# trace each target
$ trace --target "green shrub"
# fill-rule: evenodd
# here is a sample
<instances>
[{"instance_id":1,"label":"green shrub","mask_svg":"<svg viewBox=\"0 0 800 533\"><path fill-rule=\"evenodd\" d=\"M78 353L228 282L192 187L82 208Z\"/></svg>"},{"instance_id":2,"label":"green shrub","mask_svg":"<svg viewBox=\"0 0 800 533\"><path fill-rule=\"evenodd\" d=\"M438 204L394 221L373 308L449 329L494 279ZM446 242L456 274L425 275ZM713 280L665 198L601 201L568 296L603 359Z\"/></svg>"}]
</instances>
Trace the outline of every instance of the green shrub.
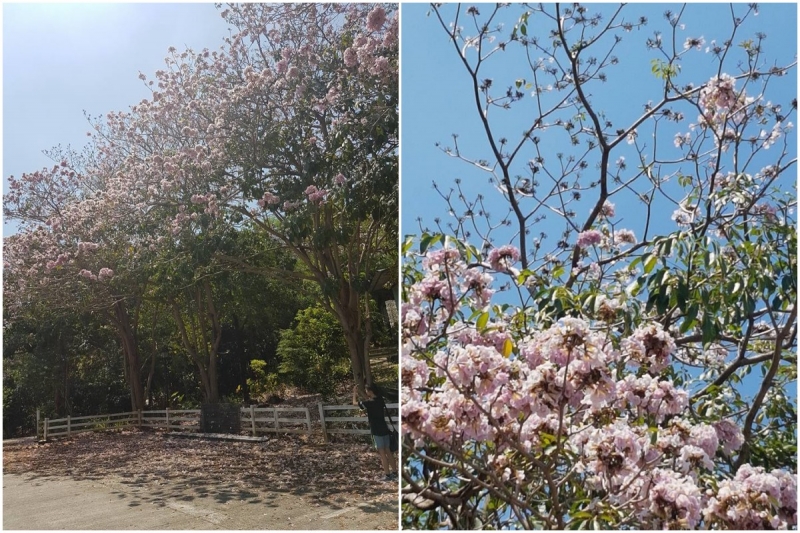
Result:
<instances>
[{"instance_id":1,"label":"green shrub","mask_svg":"<svg viewBox=\"0 0 800 533\"><path fill-rule=\"evenodd\" d=\"M347 378L350 370L349 353L340 324L328 311L316 306L298 312L294 329L282 331L277 353L280 359L279 372L280 376L292 384L327 397L333 394L337 385Z\"/></svg>"},{"instance_id":2,"label":"green shrub","mask_svg":"<svg viewBox=\"0 0 800 533\"><path fill-rule=\"evenodd\" d=\"M275 373L268 372L268 365L266 361L255 359L250 361L249 368L249 373L251 377L247 377L247 385L251 399L257 399L262 398L267 395L276 393L280 387L280 377Z\"/></svg>"}]
</instances>

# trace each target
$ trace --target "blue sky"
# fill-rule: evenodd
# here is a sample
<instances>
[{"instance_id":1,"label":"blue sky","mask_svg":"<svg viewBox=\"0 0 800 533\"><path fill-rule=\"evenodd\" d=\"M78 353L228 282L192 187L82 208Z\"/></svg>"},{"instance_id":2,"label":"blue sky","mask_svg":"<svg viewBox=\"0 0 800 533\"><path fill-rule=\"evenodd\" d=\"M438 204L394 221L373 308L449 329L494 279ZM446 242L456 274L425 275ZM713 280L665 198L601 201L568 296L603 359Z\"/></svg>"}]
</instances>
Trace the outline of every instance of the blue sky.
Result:
<instances>
[{"instance_id":1,"label":"blue sky","mask_svg":"<svg viewBox=\"0 0 800 533\"><path fill-rule=\"evenodd\" d=\"M505 202L488 182L489 174L443 153L436 145L453 146L451 134L458 134L458 145L463 154L475 159L493 160L476 108L469 77L445 31L428 4L404 4L402 30L401 184L402 190L401 235L420 234L417 218L422 217L423 226L435 232L434 218L449 221L446 204L432 188L433 180L446 192L459 177L468 197L482 193L486 196L488 208L498 216L507 209ZM659 82L651 72L651 60L659 56L644 45L657 29L666 36L671 32L663 16L666 9L680 10L680 6L663 4L627 5L623 11L627 20L635 20L643 14L649 21L645 28L623 34L623 41L615 53L620 59L619 65L608 69L608 82L592 89L591 99L617 127L625 128L641 114L645 103L659 100ZM763 45L770 64L787 65L795 61L797 49L797 5L788 4L760 4L759 15L746 20L733 41L738 43L760 31L768 35ZM686 37L704 37L707 46L714 39L719 43L730 36L731 18L728 4L689 4L682 19L686 29L679 31L678 49L682 49ZM497 138L507 137L513 146L536 115L529 89L526 103L521 101L507 113L492 109L490 117ZM506 88L522 77L530 81L530 71L520 66L520 57L510 52L495 57L482 78L492 78L494 87ZM706 81L715 73L718 62L703 50L691 50L682 63L682 70L677 79L680 85L691 82L696 86ZM613 198L622 227L634 229L640 237L642 211L631 194L622 193ZM797 68L789 76L771 83L768 97L788 111L790 100L797 95ZM541 134L542 153L552 161L554 152L577 153L564 134L551 130ZM664 235L676 229L670 218L675 206L665 202L656 206L652 228ZM629 172L637 172L636 151L624 141L612 154L612 162L621 155L625 157ZM597 191L589 191L577 205L578 221L582 224L597 198ZM541 231L558 234L563 227L557 217L551 217L533 228L532 236ZM528 142L511 173L524 173L526 162L536 155ZM659 142L672 148L676 126L671 124L659 135ZM513 27L521 11L516 9L502 20L508 30ZM460 20L467 35L475 35L469 29L471 19L463 12ZM786 188L796 181L796 166L782 181ZM792 131L789 152L796 158L797 133ZM697 110L688 113L680 131L686 132L686 123L696 121ZM726 61L724 72L737 74L736 61ZM495 300L518 303L512 292ZM445 6L446 22L452 20L453 6ZM770 159L782 148L777 146L763 154ZM490 13L490 6L478 4L482 17ZM593 13L609 7L595 4L588 7ZM760 167L757 160L747 171L754 174ZM527 34L541 31L531 22ZM651 146L655 139L639 138ZM498 237L495 246L509 242ZM743 13L747 5L738 5L738 12ZM795 114L791 119L797 126Z\"/></svg>"},{"instance_id":2,"label":"blue sky","mask_svg":"<svg viewBox=\"0 0 800 533\"><path fill-rule=\"evenodd\" d=\"M140 71L150 76L163 66L168 47L217 50L228 33L228 26L212 3L196 4L39 4L3 4L3 177L16 176L53 164L41 151L60 144L80 150L86 143L89 126L83 115L84 110L93 116L127 109L150 94L138 76ZM4 224L4 235L14 232L12 227Z\"/></svg>"},{"instance_id":3,"label":"blue sky","mask_svg":"<svg viewBox=\"0 0 800 533\"><path fill-rule=\"evenodd\" d=\"M458 134L459 148L467 155L492 161L476 110L470 87L471 81L446 34L427 4L404 4L402 32L402 203L401 234L419 234L416 218L421 216L425 225L434 231L433 218L439 216L446 221L446 206L430 186L433 179L445 189L451 187L454 179L461 178L463 187L473 194L480 192L499 198L489 183L487 174L442 153L435 145L452 146L451 134ZM645 40L656 30L668 33L663 14L666 9L679 10L679 5L657 4L627 5L623 11L629 21L646 14L650 22L642 29L626 33L619 49L615 51L621 63L608 71L608 82L592 96L617 127L625 126L638 116L648 100L658 101L658 81L650 72L650 60L658 55L644 47ZM764 43L767 56L778 64L788 64L794 60L797 48L796 28L797 12L796 4L761 4L758 16L749 18L736 36L735 43L762 30L768 36ZM707 44L714 38L719 42L728 37L731 19L728 4L689 4L682 20L686 29L679 32L680 38L703 36ZM529 124L534 112L530 102L504 114L495 112L491 119L498 132L513 142ZM693 50L685 59L678 81L698 84L708 80L715 67L711 54ZM505 88L526 75L526 71L509 58L500 57L494 70L488 71L497 86ZM780 80L784 89L772 93L772 98L787 105L796 92L796 69L791 80ZM542 141L548 151L570 153L569 145L549 140L546 132ZM635 169L635 152L623 143L617 153L625 156L630 168ZM520 11L513 10L514 16L504 19L507 28L512 28ZM624 196L615 198L618 214L625 207ZM590 12L607 9L606 5L590 4ZM531 155L519 158L518 173ZM462 13L461 24L469 28L469 17ZM478 4L484 16L489 12L489 6ZM734 74L735 63L727 61L728 70ZM671 145L674 132L665 138ZM671 206L666 214L666 223L673 210ZM743 13L745 4L736 8ZM696 111L687 121L694 121Z\"/></svg>"}]
</instances>

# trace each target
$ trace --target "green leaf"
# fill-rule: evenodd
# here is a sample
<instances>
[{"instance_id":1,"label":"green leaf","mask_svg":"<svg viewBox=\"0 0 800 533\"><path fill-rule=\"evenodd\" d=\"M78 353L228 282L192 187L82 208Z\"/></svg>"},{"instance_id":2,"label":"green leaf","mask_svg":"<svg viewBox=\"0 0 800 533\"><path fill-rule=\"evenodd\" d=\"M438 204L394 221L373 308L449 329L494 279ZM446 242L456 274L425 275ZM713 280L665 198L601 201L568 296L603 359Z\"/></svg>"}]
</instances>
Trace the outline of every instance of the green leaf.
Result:
<instances>
[{"instance_id":1,"label":"green leaf","mask_svg":"<svg viewBox=\"0 0 800 533\"><path fill-rule=\"evenodd\" d=\"M716 339L717 333L717 329L710 315L706 314L702 320L702 324L701 328L702 332L702 342L704 346L709 344Z\"/></svg>"},{"instance_id":2,"label":"green leaf","mask_svg":"<svg viewBox=\"0 0 800 533\"><path fill-rule=\"evenodd\" d=\"M645 274L649 274L653 269L655 266L657 262L657 256L653 255L649 255L647 259L644 262L644 270Z\"/></svg>"},{"instance_id":3,"label":"green leaf","mask_svg":"<svg viewBox=\"0 0 800 533\"><path fill-rule=\"evenodd\" d=\"M699 310L699 306L695 304L690 304L679 329L680 333L685 333L693 328L697 322L697 317Z\"/></svg>"},{"instance_id":4,"label":"green leaf","mask_svg":"<svg viewBox=\"0 0 800 533\"><path fill-rule=\"evenodd\" d=\"M436 234L432 235L424 233L420 241L420 253L424 254L430 246L437 243L441 241L443 237L441 234Z\"/></svg>"},{"instance_id":5,"label":"green leaf","mask_svg":"<svg viewBox=\"0 0 800 533\"><path fill-rule=\"evenodd\" d=\"M403 243L402 250L403 255L407 255L407 254L413 245L414 237L413 235L407 235Z\"/></svg>"},{"instance_id":6,"label":"green leaf","mask_svg":"<svg viewBox=\"0 0 800 533\"><path fill-rule=\"evenodd\" d=\"M489 313L487 312L483 312L479 317L476 324L476 328L480 331L484 330L488 322L489 318Z\"/></svg>"},{"instance_id":7,"label":"green leaf","mask_svg":"<svg viewBox=\"0 0 800 533\"><path fill-rule=\"evenodd\" d=\"M504 357L508 357L512 352L513 350L513 344L511 340L507 338L506 338L503 345L503 349L502 353Z\"/></svg>"},{"instance_id":8,"label":"green leaf","mask_svg":"<svg viewBox=\"0 0 800 533\"><path fill-rule=\"evenodd\" d=\"M679 279L676 292L677 298L677 304L680 310L685 312L687 305L689 298L689 288L687 284L681 279Z\"/></svg>"},{"instance_id":9,"label":"green leaf","mask_svg":"<svg viewBox=\"0 0 800 533\"><path fill-rule=\"evenodd\" d=\"M523 269L525 270L522 270L517 278L517 285L521 286L525 284L525 283L528 279L533 273L532 271L528 269Z\"/></svg>"}]
</instances>

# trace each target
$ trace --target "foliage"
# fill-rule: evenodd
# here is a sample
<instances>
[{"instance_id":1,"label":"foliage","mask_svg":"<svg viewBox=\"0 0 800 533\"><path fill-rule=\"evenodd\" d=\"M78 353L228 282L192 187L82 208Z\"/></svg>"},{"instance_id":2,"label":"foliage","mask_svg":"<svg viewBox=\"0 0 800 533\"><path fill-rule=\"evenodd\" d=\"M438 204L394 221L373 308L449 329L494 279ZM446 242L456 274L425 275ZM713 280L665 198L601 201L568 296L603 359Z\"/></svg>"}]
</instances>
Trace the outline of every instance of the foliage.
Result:
<instances>
[{"instance_id":1,"label":"foliage","mask_svg":"<svg viewBox=\"0 0 800 533\"><path fill-rule=\"evenodd\" d=\"M9 437L35 434L35 415L38 408L42 419L71 415L108 413L124 411L128 407L126 389L119 360L114 357L115 344L113 335L88 315L72 316L39 308L30 310L30 316L4 323L3 422L5 435Z\"/></svg>"},{"instance_id":2,"label":"foliage","mask_svg":"<svg viewBox=\"0 0 800 533\"><path fill-rule=\"evenodd\" d=\"M666 12L667 28L644 43L658 57L651 63L658 101L645 102L639 117L614 117L601 108L616 66L624 62L622 36L646 25L646 17L628 18L625 5L592 15L584 5L459 7L434 5L432 10L471 79L476 112L492 160L468 157L456 142L442 151L488 175L500 197L471 196L458 179L449 191L436 186L453 220L405 241L402 382L406 467L404 473L404 525L417 527L560 529L595 528L765 529L796 526L796 299L797 260L795 195L788 192L797 154L789 120L796 102L773 103L768 97L795 65L776 66L766 61L762 34L735 49L734 39L756 6L732 7L730 35L712 42L707 51L715 66L710 76L693 64L701 38L689 37L681 50L684 10ZM522 135L509 129L508 111L531 118ZM528 71L507 84L509 65ZM499 208L508 210L498 219L488 215ZM706 78L687 84L687 73ZM509 10L518 23L508 30ZM736 63L741 73L725 74Z\"/></svg>"},{"instance_id":3,"label":"foliage","mask_svg":"<svg viewBox=\"0 0 800 533\"><path fill-rule=\"evenodd\" d=\"M250 361L249 368L249 372L252 378L247 378L247 384L251 398L259 398L271 393L278 387L278 378L277 374L268 372L266 361L255 359Z\"/></svg>"},{"instance_id":4,"label":"foliage","mask_svg":"<svg viewBox=\"0 0 800 533\"><path fill-rule=\"evenodd\" d=\"M277 352L280 358L279 375L293 384L328 397L332 395L339 384L347 378L348 370L347 359L348 349L339 324L329 312L319 306L307 308L298 313L295 328L281 331L281 338Z\"/></svg>"},{"instance_id":5,"label":"foliage","mask_svg":"<svg viewBox=\"0 0 800 533\"><path fill-rule=\"evenodd\" d=\"M366 351L371 342L370 293L394 280L397 264L397 18L392 6L352 4L252 4L221 7L221 14L236 30L219 51L170 50L165 69L155 72L155 80L139 75L153 94L124 112L113 112L100 119L89 118L95 130L84 153L53 149L54 167L9 178L4 215L19 222L20 231L4 240L4 298L11 321L23 316L33 306L57 310L64 315L90 313L117 335L132 408L216 399L238 393L247 401L246 376L250 359L258 358L274 364L277 334L307 301L307 281L319 287L322 301L337 316L347 338L354 376L370 378ZM298 282L287 289L286 279Z\"/></svg>"}]
</instances>

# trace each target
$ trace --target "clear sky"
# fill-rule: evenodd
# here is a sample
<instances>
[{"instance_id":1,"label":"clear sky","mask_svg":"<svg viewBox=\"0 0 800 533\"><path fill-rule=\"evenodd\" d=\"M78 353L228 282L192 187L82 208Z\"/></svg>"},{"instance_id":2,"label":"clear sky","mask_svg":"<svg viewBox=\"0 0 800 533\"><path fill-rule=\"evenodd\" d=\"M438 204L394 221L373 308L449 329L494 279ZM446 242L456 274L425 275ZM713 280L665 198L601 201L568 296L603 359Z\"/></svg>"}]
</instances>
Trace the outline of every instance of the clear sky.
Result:
<instances>
[{"instance_id":1,"label":"clear sky","mask_svg":"<svg viewBox=\"0 0 800 533\"><path fill-rule=\"evenodd\" d=\"M451 42L428 4L404 4L402 8L401 145L401 235L419 234L419 217L425 227L435 232L434 218L449 221L446 204L432 188L433 180L446 192L459 177L467 196L473 198L479 193L486 195L488 210L497 210L495 221L508 207L489 182L489 174L443 153L436 145L453 146L452 134L458 134L458 145L464 155L494 162L476 108L470 79ZM648 100L659 101L659 81L651 72L651 59L658 56L644 44L656 29L669 34L663 15L668 7L677 13L681 6L661 4L629 4L624 11L627 20L635 20L642 15L647 16L650 23L643 29L625 33L619 49L614 52L620 59L618 66L608 69L608 82L592 88L591 98L617 127L626 127L641 114ZM704 37L706 44L701 51L692 49L683 62L678 84L702 84L715 74L718 63L704 48L714 39L721 42L730 36L731 16L728 4L689 4L682 20L685 26L677 46L682 50L685 37ZM763 46L770 65L787 65L795 61L797 50L797 5L785 4L760 4L758 16L747 19L735 38L736 44L760 31L768 34ZM513 146L536 115L529 89L526 103L521 102L509 112L491 111L490 120L496 132L496 138L507 137ZM530 70L520 66L519 55L512 61L511 52L491 58L495 65L479 78L491 77L495 87L506 88L525 76L530 81ZM788 77L777 80L770 87L770 99L784 104L788 113L790 100L797 95L797 68ZM542 153L552 160L557 152L579 154L564 135L552 130L541 134ZM618 217L640 237L641 219L636 217L632 195L614 197ZM655 208L653 229L658 233L669 233L677 229L671 219L675 205L667 205L665 209ZM624 141L612 154L612 162L620 155L625 155L630 173L637 171L636 151ZM597 191L591 191L578 204L578 220L582 224L597 198ZM524 175L526 162L535 155L528 142L511 173ZM563 229L547 220L533 227L532 235ZM465 12L469 5L464 5L460 22L468 36L477 34ZM668 125L660 142L672 147L676 126ZM790 156L796 157L797 133L795 129L789 138ZM512 17L503 20L507 29L514 27L521 10L515 9ZM783 179L783 186L796 182L797 165ZM738 74L736 61L726 61L725 73ZM592 13L602 10L608 14L608 5L587 4ZM512 291L494 300L517 302ZM773 158L783 148L777 145L763 154ZM476 4L484 17L492 10L485 4ZM682 125L684 133L688 122L696 122L697 110ZM755 173L760 167L757 160L747 172ZM544 31L530 23L528 33ZM445 6L446 12L452 21L453 6ZM508 243L498 237L495 246ZM654 139L640 139L652 146ZM796 113L791 119L797 127Z\"/></svg>"},{"instance_id":2,"label":"clear sky","mask_svg":"<svg viewBox=\"0 0 800 533\"><path fill-rule=\"evenodd\" d=\"M435 231L433 219L437 216L447 220L445 204L432 189L431 182L435 180L446 190L451 187L455 178L461 178L464 189L500 198L488 182L489 175L444 154L434 145L453 146L451 134L457 133L459 146L466 155L493 161L477 114L469 78L451 42L427 4L403 4L402 25L402 133L401 146L402 168L402 197L401 230L403 235L419 233L417 218L422 217L424 225ZM629 4L624 11L627 20L635 20L641 15L647 16L650 23L643 29L623 34L623 42L615 53L620 59L620 64L608 71L608 82L591 95L617 127L626 126L641 113L645 102L658 100L658 80L650 73L650 61L657 55L645 47L645 41L656 29L669 34L663 15L666 9L679 10L679 5L657 4ZM768 35L764 43L766 56L777 64L789 64L795 59L797 48L797 8L795 4L760 4L758 16L749 18L736 36L736 43L761 31ZM730 7L726 4L690 4L682 20L686 28L678 33L682 38L703 36L708 45L713 38L720 42L728 36L731 24ZM494 112L490 119L500 133L514 142L530 124L534 111L529 102L507 113ZM696 85L707 80L716 72L712 54L694 50L686 57L678 83L692 82ZM505 58L500 58L498 65L487 77L493 77L495 86L506 88L522 77L530 77L530 71ZM784 89L773 94L786 104L796 95L796 68L789 80L780 80ZM561 151L570 154L570 146L550 141L544 132L542 143L551 142L547 149L551 153ZM630 163L635 152L624 143L618 148ZM470 35L471 18L464 14L462 9L461 25L466 26L465 34ZM603 10L608 14L608 5L587 4L592 13ZM521 156L515 172L521 172L531 155ZM512 28L520 12L518 8L511 19L504 20L507 29ZM726 64L732 74L736 74L736 63L729 60ZM487 4L477 4L484 16L491 10ZM621 210L620 198L615 198L618 214ZM674 132L665 139L671 146ZM739 4L738 9L743 12L746 6ZM673 207L666 214L667 223ZM694 121L696 112L687 121ZM683 39L677 46L682 49Z\"/></svg>"},{"instance_id":3,"label":"clear sky","mask_svg":"<svg viewBox=\"0 0 800 533\"><path fill-rule=\"evenodd\" d=\"M149 91L138 77L140 71L152 79L155 71L163 67L168 47L217 50L228 33L228 26L212 3L190 4L120 3L98 4L43 4L20 3L3 5L3 177L16 176L53 165L41 151L59 145L70 145L78 151L86 144L89 126L83 115L84 110L93 116L126 109L149 96ZM12 227L4 224L4 235L14 232Z\"/></svg>"}]
</instances>

